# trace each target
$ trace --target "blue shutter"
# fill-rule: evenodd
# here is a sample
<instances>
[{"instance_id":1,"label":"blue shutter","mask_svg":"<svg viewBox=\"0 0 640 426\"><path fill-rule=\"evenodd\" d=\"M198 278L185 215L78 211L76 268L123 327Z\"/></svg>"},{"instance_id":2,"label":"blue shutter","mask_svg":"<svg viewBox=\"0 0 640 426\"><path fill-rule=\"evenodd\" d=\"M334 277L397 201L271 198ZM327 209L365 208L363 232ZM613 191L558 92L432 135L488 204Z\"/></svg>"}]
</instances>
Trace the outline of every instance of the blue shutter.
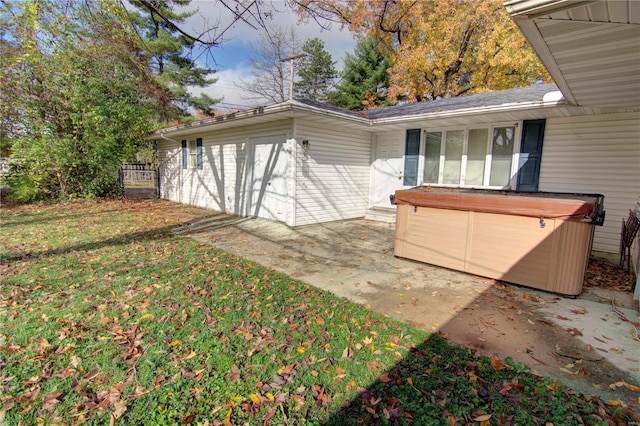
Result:
<instances>
[{"instance_id":1,"label":"blue shutter","mask_svg":"<svg viewBox=\"0 0 640 426\"><path fill-rule=\"evenodd\" d=\"M196 143L196 163L197 169L203 170L203 147L202 138L197 138Z\"/></svg>"},{"instance_id":2,"label":"blue shutter","mask_svg":"<svg viewBox=\"0 0 640 426\"><path fill-rule=\"evenodd\" d=\"M545 119L539 120L528 120L523 122L523 126L519 159L519 166L517 180L516 190L526 192L537 192L538 188L543 146L545 123Z\"/></svg>"},{"instance_id":3,"label":"blue shutter","mask_svg":"<svg viewBox=\"0 0 640 426\"><path fill-rule=\"evenodd\" d=\"M181 141L182 147L182 168L187 170L188 166L188 150L187 143L186 139Z\"/></svg>"},{"instance_id":4,"label":"blue shutter","mask_svg":"<svg viewBox=\"0 0 640 426\"><path fill-rule=\"evenodd\" d=\"M404 180L403 184L406 186L417 186L417 180L419 159L420 137L420 129L411 129L406 132L405 154L404 161Z\"/></svg>"}]
</instances>

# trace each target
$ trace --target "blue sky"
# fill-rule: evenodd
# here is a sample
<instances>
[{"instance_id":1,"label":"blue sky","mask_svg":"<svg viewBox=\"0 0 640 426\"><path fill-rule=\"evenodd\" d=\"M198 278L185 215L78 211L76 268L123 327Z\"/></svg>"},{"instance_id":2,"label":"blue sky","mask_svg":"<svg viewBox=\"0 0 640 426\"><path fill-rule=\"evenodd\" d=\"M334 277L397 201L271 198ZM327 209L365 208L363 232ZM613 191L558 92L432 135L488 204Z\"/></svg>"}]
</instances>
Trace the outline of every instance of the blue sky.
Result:
<instances>
[{"instance_id":1,"label":"blue sky","mask_svg":"<svg viewBox=\"0 0 640 426\"><path fill-rule=\"evenodd\" d=\"M240 79L248 80L250 70L248 58L254 54L250 43L256 44L263 34L243 23L237 23L224 33L224 40L219 47L214 48L211 53L216 62L208 64L219 71L213 76L218 77L218 82L205 89L195 88L192 91L195 95L203 91L213 97L225 97L220 107L232 110L251 107L250 102L243 98L243 93L236 85ZM338 26L334 24L330 31L323 30L314 22L306 24L299 24L295 15L281 7L282 12L273 14L272 24L282 28L287 28L293 25L297 34L302 40L317 37L325 42L325 48L332 56L333 60L337 62L336 67L342 70L342 60L346 52L352 52L355 47L356 43L351 33L346 29L341 31ZM197 8L199 13L190 19L196 32L214 25L224 29L230 21L229 13L214 1L195 0L191 2L189 9ZM278 5L278 0L274 0L273 4Z\"/></svg>"}]
</instances>

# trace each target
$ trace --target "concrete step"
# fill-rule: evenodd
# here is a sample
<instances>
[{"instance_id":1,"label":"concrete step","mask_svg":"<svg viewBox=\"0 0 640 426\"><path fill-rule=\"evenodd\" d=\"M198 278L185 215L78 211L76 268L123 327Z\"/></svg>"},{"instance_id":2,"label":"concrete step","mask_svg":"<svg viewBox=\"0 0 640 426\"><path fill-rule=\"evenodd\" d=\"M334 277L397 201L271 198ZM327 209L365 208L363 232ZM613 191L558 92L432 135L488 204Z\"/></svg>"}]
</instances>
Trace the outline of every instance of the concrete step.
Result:
<instances>
[{"instance_id":1,"label":"concrete step","mask_svg":"<svg viewBox=\"0 0 640 426\"><path fill-rule=\"evenodd\" d=\"M395 223L396 219L396 210L392 208L371 208L367 210L365 215L365 219L390 223Z\"/></svg>"}]
</instances>

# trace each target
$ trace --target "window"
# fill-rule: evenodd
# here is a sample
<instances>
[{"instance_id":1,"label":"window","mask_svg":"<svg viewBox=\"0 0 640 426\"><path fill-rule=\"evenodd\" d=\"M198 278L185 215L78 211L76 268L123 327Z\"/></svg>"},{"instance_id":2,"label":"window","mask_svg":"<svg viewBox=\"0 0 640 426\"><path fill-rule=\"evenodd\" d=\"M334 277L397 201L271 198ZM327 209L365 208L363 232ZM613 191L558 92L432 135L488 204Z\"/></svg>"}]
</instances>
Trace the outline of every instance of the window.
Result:
<instances>
[{"instance_id":1,"label":"window","mask_svg":"<svg viewBox=\"0 0 640 426\"><path fill-rule=\"evenodd\" d=\"M188 141L186 140L182 140L182 169L189 169L187 168L203 170L203 151L202 138L198 138L195 140Z\"/></svg>"},{"instance_id":2,"label":"window","mask_svg":"<svg viewBox=\"0 0 640 426\"><path fill-rule=\"evenodd\" d=\"M509 184L511 177L511 169L514 150L515 132L515 127L498 127L493 129L492 148L492 155L490 181L490 186L505 186Z\"/></svg>"},{"instance_id":3,"label":"window","mask_svg":"<svg viewBox=\"0 0 640 426\"><path fill-rule=\"evenodd\" d=\"M458 130L446 132L444 154L444 164L443 183L448 184L459 184L461 179L461 170L464 141L464 131Z\"/></svg>"},{"instance_id":4,"label":"window","mask_svg":"<svg viewBox=\"0 0 640 426\"><path fill-rule=\"evenodd\" d=\"M187 140L183 140L181 141L182 149L182 168L187 170L188 166L188 151Z\"/></svg>"},{"instance_id":5,"label":"window","mask_svg":"<svg viewBox=\"0 0 640 426\"><path fill-rule=\"evenodd\" d=\"M440 161L441 150L442 132L427 132L425 139L425 156L423 182L428 183L437 183L438 181Z\"/></svg>"},{"instance_id":6,"label":"window","mask_svg":"<svg viewBox=\"0 0 640 426\"><path fill-rule=\"evenodd\" d=\"M196 168L197 157L195 156L197 155L196 150L196 142L195 140L191 140L190 142L189 140L189 146L188 150L189 154L189 168L193 169Z\"/></svg>"},{"instance_id":7,"label":"window","mask_svg":"<svg viewBox=\"0 0 640 426\"><path fill-rule=\"evenodd\" d=\"M511 186L514 173L514 156L517 152L516 126L493 126L431 131L426 132L423 152L424 162L424 167L422 175L424 184L436 184L456 186L489 187L496 187L503 188Z\"/></svg>"},{"instance_id":8,"label":"window","mask_svg":"<svg viewBox=\"0 0 640 426\"><path fill-rule=\"evenodd\" d=\"M196 168L200 170L204 169L203 168L203 149L202 138L198 138L196 141Z\"/></svg>"}]
</instances>

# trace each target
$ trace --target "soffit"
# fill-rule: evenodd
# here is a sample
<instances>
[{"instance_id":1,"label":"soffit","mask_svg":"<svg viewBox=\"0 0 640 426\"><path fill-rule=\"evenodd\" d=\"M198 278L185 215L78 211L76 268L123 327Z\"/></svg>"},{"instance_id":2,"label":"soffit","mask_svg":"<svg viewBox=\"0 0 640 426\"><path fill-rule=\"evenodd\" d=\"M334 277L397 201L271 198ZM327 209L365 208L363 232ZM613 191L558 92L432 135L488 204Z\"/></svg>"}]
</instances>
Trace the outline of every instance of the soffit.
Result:
<instances>
[{"instance_id":1,"label":"soffit","mask_svg":"<svg viewBox=\"0 0 640 426\"><path fill-rule=\"evenodd\" d=\"M544 63L567 100L572 103L583 106L590 106L640 109L640 2L633 0L609 0L585 2L552 0L508 1L505 6Z\"/></svg>"}]
</instances>

